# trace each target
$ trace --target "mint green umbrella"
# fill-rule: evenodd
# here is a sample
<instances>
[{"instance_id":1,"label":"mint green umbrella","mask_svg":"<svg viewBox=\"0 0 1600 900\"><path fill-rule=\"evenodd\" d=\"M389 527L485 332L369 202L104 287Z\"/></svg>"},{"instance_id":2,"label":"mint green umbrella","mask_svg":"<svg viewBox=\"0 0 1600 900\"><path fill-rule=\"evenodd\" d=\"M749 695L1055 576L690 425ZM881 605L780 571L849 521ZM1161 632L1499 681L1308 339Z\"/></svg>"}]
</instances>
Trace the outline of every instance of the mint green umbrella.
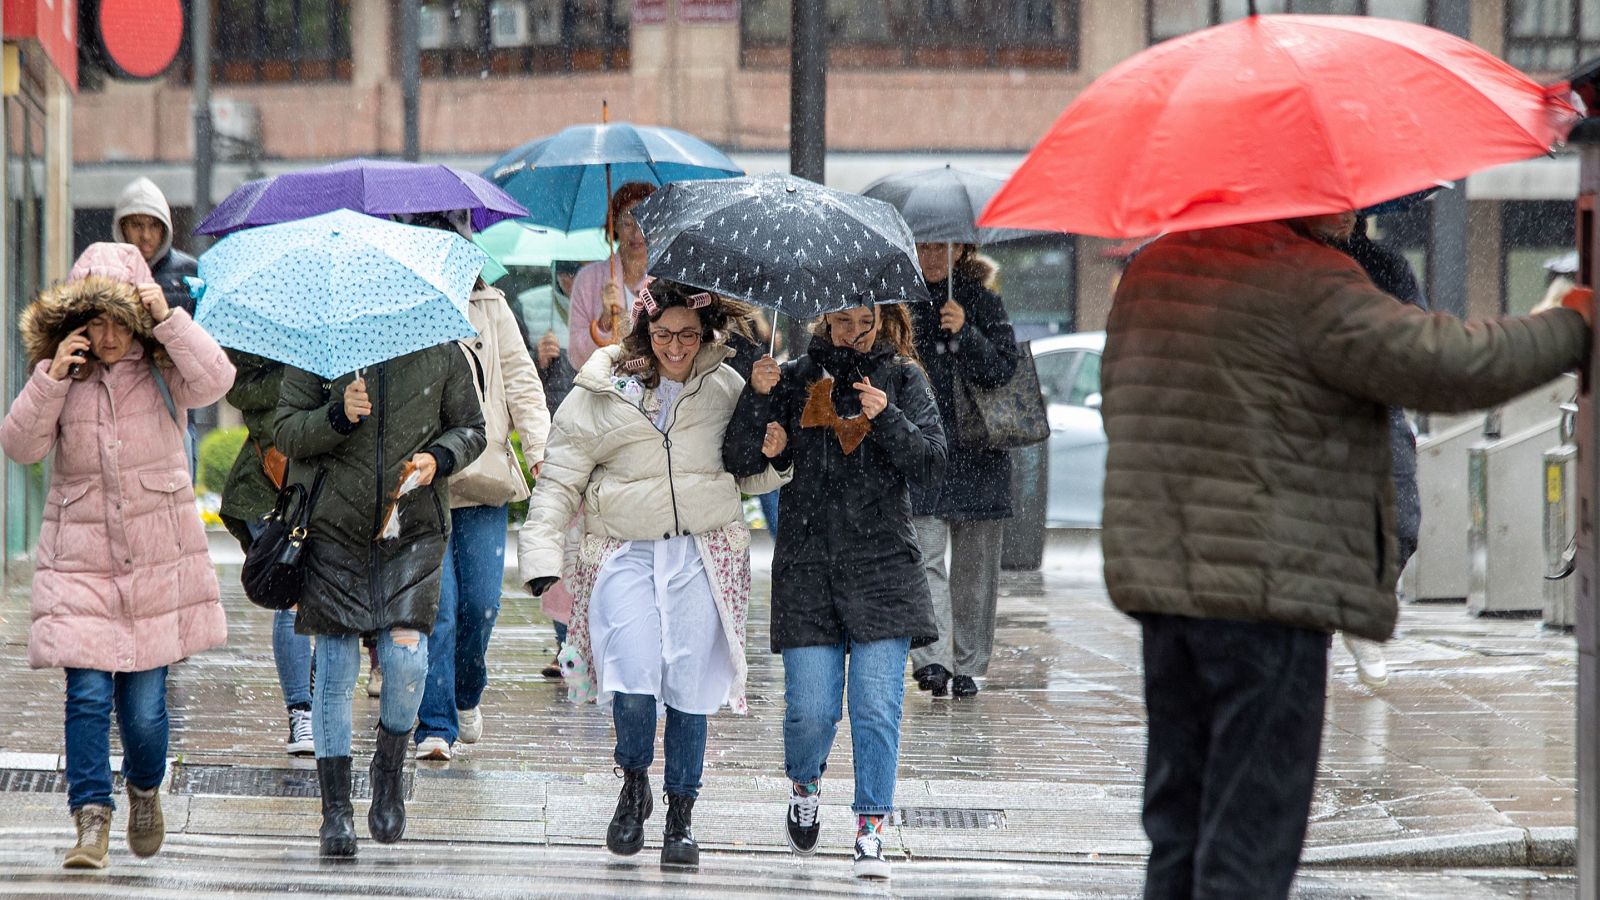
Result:
<instances>
[{"instance_id":1,"label":"mint green umbrella","mask_svg":"<svg viewBox=\"0 0 1600 900\"><path fill-rule=\"evenodd\" d=\"M476 235L473 241L491 257L492 263L484 269L485 280L492 283L505 275L507 267L543 267L559 260L584 262L605 259L610 253L603 229L589 229L567 232L537 228L520 221L508 221L496 225Z\"/></svg>"}]
</instances>

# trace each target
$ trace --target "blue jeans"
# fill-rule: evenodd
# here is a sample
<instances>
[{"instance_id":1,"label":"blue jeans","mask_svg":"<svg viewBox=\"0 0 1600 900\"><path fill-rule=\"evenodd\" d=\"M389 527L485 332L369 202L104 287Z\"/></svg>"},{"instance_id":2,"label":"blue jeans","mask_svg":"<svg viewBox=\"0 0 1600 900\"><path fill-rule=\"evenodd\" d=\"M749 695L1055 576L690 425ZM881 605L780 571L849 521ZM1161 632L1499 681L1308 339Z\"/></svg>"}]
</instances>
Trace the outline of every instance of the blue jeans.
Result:
<instances>
[{"instance_id":1,"label":"blue jeans","mask_svg":"<svg viewBox=\"0 0 1600 900\"><path fill-rule=\"evenodd\" d=\"M113 782L110 766L110 721L115 711L123 749L122 772L127 783L146 791L159 786L165 777L169 729L166 701L166 666L140 672L112 673L89 669L67 668L66 672L65 736L69 810L75 811L86 805L112 805Z\"/></svg>"},{"instance_id":2,"label":"blue jeans","mask_svg":"<svg viewBox=\"0 0 1600 900\"><path fill-rule=\"evenodd\" d=\"M295 610L275 611L272 640L274 660L286 708L309 708L311 701L312 657L310 636L295 633ZM259 539L265 528L259 518L245 520L244 526L250 543L243 546L247 553L250 545Z\"/></svg>"},{"instance_id":3,"label":"blue jeans","mask_svg":"<svg viewBox=\"0 0 1600 900\"><path fill-rule=\"evenodd\" d=\"M788 648L782 651L785 680L784 754L786 776L801 785L818 780L826 770L828 757L842 716L848 663L849 710L852 732L855 795L852 810L859 815L885 816L892 812L897 771L905 670L911 639L895 638L869 642Z\"/></svg>"},{"instance_id":4,"label":"blue jeans","mask_svg":"<svg viewBox=\"0 0 1600 900\"><path fill-rule=\"evenodd\" d=\"M757 496L768 528L769 534L776 535L778 526L779 508L779 497L780 491L776 490Z\"/></svg>"},{"instance_id":5,"label":"blue jeans","mask_svg":"<svg viewBox=\"0 0 1600 900\"><path fill-rule=\"evenodd\" d=\"M472 506L451 510L452 532L448 540L441 576L440 598L433 630L429 638L429 659L425 693L420 709L420 723L414 738L419 743L427 737L439 737L453 744L459 729L457 711L477 708L487 683L486 653L500 605L507 526L507 507Z\"/></svg>"},{"instance_id":6,"label":"blue jeans","mask_svg":"<svg viewBox=\"0 0 1600 900\"><path fill-rule=\"evenodd\" d=\"M296 614L293 609L275 612L272 638L274 659L286 708L309 708L312 701L312 649L310 636L296 634L295 629Z\"/></svg>"},{"instance_id":7,"label":"blue jeans","mask_svg":"<svg viewBox=\"0 0 1600 900\"><path fill-rule=\"evenodd\" d=\"M701 783L707 734L706 716L682 712L668 705L664 738L666 794L697 798ZM616 740L614 760L623 769L647 768L653 763L658 700L650 695L617 693L613 695L612 709Z\"/></svg>"},{"instance_id":8,"label":"blue jeans","mask_svg":"<svg viewBox=\"0 0 1600 900\"><path fill-rule=\"evenodd\" d=\"M319 759L351 756L352 698L363 654L361 639L359 635L318 635L315 642L316 677L313 695L313 725L315 754ZM380 703L380 723L390 734L410 733L422 697L428 654L426 635L407 629L399 631L403 638L414 636L415 642L396 643L396 630L385 630L378 635L377 654L383 675Z\"/></svg>"}]
</instances>

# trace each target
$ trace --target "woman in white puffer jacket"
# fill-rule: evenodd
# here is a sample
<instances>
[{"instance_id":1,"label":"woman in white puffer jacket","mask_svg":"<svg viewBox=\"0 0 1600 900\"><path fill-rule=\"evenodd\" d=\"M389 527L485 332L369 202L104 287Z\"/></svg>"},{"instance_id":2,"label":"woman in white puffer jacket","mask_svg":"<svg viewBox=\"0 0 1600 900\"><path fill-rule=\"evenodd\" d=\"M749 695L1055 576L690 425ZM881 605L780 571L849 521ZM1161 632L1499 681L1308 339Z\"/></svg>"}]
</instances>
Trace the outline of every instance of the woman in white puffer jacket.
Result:
<instances>
[{"instance_id":1,"label":"woman in white puffer jacket","mask_svg":"<svg viewBox=\"0 0 1600 900\"><path fill-rule=\"evenodd\" d=\"M745 382L723 361L733 354L719 340L728 322L748 312L744 305L660 281L639 292L632 333L619 345L600 349L586 363L554 419L545 465L520 536L520 575L536 596L565 574L575 602L562 666L575 700L610 703L617 739L614 760L625 778L606 844L619 856L638 853L652 805L648 773L653 754L658 703L666 705L666 791L669 805L662 855L663 865L695 866L699 858L689 824L703 765L707 716L726 704L744 714L744 624L750 584L749 541L740 494L771 491L788 479L766 463L761 471L731 472L723 465L722 445ZM584 534L576 571L562 572L564 530L582 502L585 509ZM787 438L776 425L738 438L763 447L763 461L781 453Z\"/></svg>"}]
</instances>

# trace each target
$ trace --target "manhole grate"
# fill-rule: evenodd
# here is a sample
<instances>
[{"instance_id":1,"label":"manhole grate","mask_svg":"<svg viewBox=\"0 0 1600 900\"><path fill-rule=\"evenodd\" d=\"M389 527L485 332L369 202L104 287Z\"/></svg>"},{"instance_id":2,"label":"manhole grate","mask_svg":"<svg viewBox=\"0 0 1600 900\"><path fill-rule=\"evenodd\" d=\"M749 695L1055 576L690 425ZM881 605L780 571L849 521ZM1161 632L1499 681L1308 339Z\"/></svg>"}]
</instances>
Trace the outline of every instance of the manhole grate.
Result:
<instances>
[{"instance_id":1,"label":"manhole grate","mask_svg":"<svg viewBox=\"0 0 1600 900\"><path fill-rule=\"evenodd\" d=\"M319 798L321 792L315 769L288 769L255 767L195 766L177 767L171 789L173 794L268 797L279 798ZM352 768L352 799L370 798L371 793L368 773ZM408 771L404 776L404 796L410 799L414 784L414 774Z\"/></svg>"},{"instance_id":2,"label":"manhole grate","mask_svg":"<svg viewBox=\"0 0 1600 900\"><path fill-rule=\"evenodd\" d=\"M893 824L907 828L973 829L1005 829L1005 810L992 809L945 808L902 808L895 811Z\"/></svg>"},{"instance_id":3,"label":"manhole grate","mask_svg":"<svg viewBox=\"0 0 1600 900\"><path fill-rule=\"evenodd\" d=\"M316 771L257 767L174 765L169 792L175 794L265 797L282 798L319 798L320 792ZM65 792L67 788L64 772L46 770L0 768L0 793L31 792ZM366 771L352 771L352 798L370 798L370 783ZM404 776L405 796L410 799L414 786L414 774L408 771ZM116 777L116 790L121 791L121 775Z\"/></svg>"},{"instance_id":4,"label":"manhole grate","mask_svg":"<svg viewBox=\"0 0 1600 900\"><path fill-rule=\"evenodd\" d=\"M0 792L64 793L67 787L64 773L57 771L4 768L0 770Z\"/></svg>"}]
</instances>

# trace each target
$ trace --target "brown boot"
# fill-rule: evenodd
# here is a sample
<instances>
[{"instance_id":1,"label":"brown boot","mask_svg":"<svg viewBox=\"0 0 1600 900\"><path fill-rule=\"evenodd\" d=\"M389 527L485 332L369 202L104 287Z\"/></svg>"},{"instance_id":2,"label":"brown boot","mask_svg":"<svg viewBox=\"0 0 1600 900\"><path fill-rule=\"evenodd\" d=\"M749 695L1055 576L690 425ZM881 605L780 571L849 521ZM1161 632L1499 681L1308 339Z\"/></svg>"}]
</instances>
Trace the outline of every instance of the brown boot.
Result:
<instances>
[{"instance_id":1,"label":"brown boot","mask_svg":"<svg viewBox=\"0 0 1600 900\"><path fill-rule=\"evenodd\" d=\"M64 868L75 869L80 868L103 869L108 865L109 832L113 809L106 805L88 805L73 811L73 817L77 834L77 843L67 854L64 861Z\"/></svg>"},{"instance_id":2,"label":"brown boot","mask_svg":"<svg viewBox=\"0 0 1600 900\"><path fill-rule=\"evenodd\" d=\"M129 818L127 828L127 841L130 850L138 857L149 857L158 852L164 841L165 830L159 795L159 786L146 791L129 784L127 788L130 802Z\"/></svg>"}]
</instances>

